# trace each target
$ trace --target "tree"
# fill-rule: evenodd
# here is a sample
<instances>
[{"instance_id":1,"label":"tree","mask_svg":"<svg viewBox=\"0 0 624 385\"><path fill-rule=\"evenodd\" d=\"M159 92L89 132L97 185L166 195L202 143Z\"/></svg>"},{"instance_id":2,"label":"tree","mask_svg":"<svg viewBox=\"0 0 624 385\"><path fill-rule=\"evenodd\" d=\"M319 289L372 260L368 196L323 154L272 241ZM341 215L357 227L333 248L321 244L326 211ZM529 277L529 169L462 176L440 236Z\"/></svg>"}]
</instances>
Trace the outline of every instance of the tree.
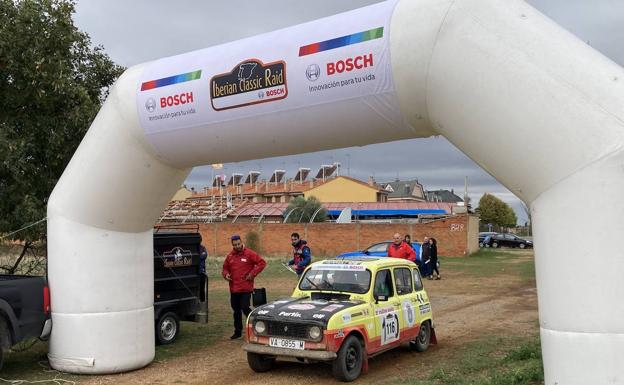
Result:
<instances>
[{"instance_id":1,"label":"tree","mask_svg":"<svg viewBox=\"0 0 624 385\"><path fill-rule=\"evenodd\" d=\"M512 227L516 226L517 218L515 213L511 207L501 200L493 195L486 193L480 198L479 206L476 210L480 217L482 223L491 223L500 227Z\"/></svg>"},{"instance_id":2,"label":"tree","mask_svg":"<svg viewBox=\"0 0 624 385\"><path fill-rule=\"evenodd\" d=\"M324 222L327 218L327 211L322 206L321 202L313 196L309 197L307 200L301 196L291 200L284 214L288 215L287 222L290 223L310 222L310 219L314 216L313 222Z\"/></svg>"},{"instance_id":3,"label":"tree","mask_svg":"<svg viewBox=\"0 0 624 385\"><path fill-rule=\"evenodd\" d=\"M74 27L72 16L75 3L71 0L0 0L0 234L4 234L45 217L48 197L98 111L111 85L124 69L114 64L101 47L91 47L90 36ZM13 235L9 238L30 242L43 239L45 235L45 223Z\"/></svg>"}]
</instances>

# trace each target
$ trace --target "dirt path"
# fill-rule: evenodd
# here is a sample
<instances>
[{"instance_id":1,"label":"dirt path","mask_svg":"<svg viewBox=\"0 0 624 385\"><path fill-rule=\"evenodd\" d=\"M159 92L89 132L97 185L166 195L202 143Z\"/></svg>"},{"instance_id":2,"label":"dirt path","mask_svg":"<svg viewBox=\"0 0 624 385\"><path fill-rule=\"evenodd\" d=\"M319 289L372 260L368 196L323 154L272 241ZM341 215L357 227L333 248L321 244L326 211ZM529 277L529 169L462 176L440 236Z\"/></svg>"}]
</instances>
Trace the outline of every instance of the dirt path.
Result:
<instances>
[{"instance_id":1,"label":"dirt path","mask_svg":"<svg viewBox=\"0 0 624 385\"><path fill-rule=\"evenodd\" d=\"M428 374L438 361L452 355L455 349L486 334L498 334L529 335L535 333L537 328L537 298L534 284L520 282L519 278L508 276L475 280L452 271L440 281L426 281L426 287L431 298L438 341L438 346L432 346L428 352L421 354L410 352L408 346L396 349L370 360L370 372L358 379L358 384L379 384L403 377ZM86 378L79 383L90 384L251 384L282 384L286 385L301 384L339 383L332 378L330 365L309 365L292 362L278 361L276 369L268 373L256 374L248 367L245 355L241 348L242 341L231 342L225 335L222 341L184 356L162 362L154 362L147 368L124 374Z\"/></svg>"}]
</instances>

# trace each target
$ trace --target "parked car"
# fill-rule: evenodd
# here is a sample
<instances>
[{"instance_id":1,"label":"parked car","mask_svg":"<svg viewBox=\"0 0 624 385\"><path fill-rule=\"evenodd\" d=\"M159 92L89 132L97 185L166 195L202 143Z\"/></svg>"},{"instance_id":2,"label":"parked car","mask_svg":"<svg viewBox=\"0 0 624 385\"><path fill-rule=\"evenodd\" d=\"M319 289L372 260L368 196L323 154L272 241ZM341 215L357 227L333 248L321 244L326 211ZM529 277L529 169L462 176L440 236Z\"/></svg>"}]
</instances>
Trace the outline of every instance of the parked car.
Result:
<instances>
[{"instance_id":1,"label":"parked car","mask_svg":"<svg viewBox=\"0 0 624 385\"><path fill-rule=\"evenodd\" d=\"M357 251L343 253L337 256L337 258L365 256L387 257L388 247L393 241L389 240L373 244L365 249ZM413 241L412 244L417 256L420 255L421 243L419 242Z\"/></svg>"},{"instance_id":2,"label":"parked car","mask_svg":"<svg viewBox=\"0 0 624 385\"><path fill-rule=\"evenodd\" d=\"M4 356L3 351L26 339L36 337L46 341L50 334L52 326L50 303L50 293L44 277L13 275L0 275L0 368L2 367Z\"/></svg>"},{"instance_id":3,"label":"parked car","mask_svg":"<svg viewBox=\"0 0 624 385\"><path fill-rule=\"evenodd\" d=\"M174 342L180 331L180 320L195 321L200 305L200 290L206 290L201 285L199 246L201 242L201 237L197 229L186 226L186 228L172 227L159 227L154 234L154 300L155 334L157 344L169 344Z\"/></svg>"},{"instance_id":4,"label":"parked car","mask_svg":"<svg viewBox=\"0 0 624 385\"><path fill-rule=\"evenodd\" d=\"M487 247L491 247L495 248L502 247L516 247L524 249L525 248L532 248L533 246L532 241L526 240L516 236L512 234L497 234L489 237L485 245Z\"/></svg>"},{"instance_id":5,"label":"parked car","mask_svg":"<svg viewBox=\"0 0 624 385\"><path fill-rule=\"evenodd\" d=\"M484 247L484 240L489 236L496 235L499 233L495 232L480 232L478 236L479 246L480 247Z\"/></svg>"},{"instance_id":6,"label":"parked car","mask_svg":"<svg viewBox=\"0 0 624 385\"><path fill-rule=\"evenodd\" d=\"M342 381L354 381L367 366L369 357L408 343L413 350L423 352L432 344L437 343L430 301L416 265L403 259L363 257L327 260L314 263L307 268L290 298L274 301L253 310L248 317L246 329L246 344L242 347L247 353L248 365L256 372L270 371L278 357L288 357L312 363L321 361L331 363L334 377Z\"/></svg>"}]
</instances>

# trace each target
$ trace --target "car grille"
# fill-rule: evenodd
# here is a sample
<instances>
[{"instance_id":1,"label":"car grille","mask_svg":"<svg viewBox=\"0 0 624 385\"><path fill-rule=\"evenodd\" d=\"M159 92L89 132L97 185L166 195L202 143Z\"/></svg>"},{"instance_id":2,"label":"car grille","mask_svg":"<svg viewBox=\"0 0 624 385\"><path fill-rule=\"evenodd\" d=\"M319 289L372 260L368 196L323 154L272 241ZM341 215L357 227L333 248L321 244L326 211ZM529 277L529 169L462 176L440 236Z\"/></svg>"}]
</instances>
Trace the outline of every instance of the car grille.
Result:
<instances>
[{"instance_id":1,"label":"car grille","mask_svg":"<svg viewBox=\"0 0 624 385\"><path fill-rule=\"evenodd\" d=\"M306 325L286 322L270 321L268 323L268 334L271 336L275 336L290 337L304 339L309 338L308 333L308 326Z\"/></svg>"}]
</instances>

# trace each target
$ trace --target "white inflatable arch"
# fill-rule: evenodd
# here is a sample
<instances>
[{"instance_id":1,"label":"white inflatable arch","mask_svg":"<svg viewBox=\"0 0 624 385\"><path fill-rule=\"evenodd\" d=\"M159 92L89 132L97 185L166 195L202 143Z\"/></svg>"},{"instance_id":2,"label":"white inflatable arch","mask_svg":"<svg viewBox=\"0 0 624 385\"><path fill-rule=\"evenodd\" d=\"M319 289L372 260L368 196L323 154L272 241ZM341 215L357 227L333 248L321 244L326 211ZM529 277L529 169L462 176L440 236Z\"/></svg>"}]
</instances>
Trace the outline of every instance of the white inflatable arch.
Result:
<instances>
[{"instance_id":1,"label":"white inflatable arch","mask_svg":"<svg viewBox=\"0 0 624 385\"><path fill-rule=\"evenodd\" d=\"M624 234L624 152L624 71L618 66L520 0L394 0L252 38L131 67L118 80L52 194L48 207L49 276L53 309L53 327L49 357L53 368L74 373L107 373L131 370L149 364L154 356L152 228L165 205L195 165L237 161L441 134L531 206L534 229L540 329L547 384L624 383L624 260L618 239Z\"/></svg>"}]
</instances>

